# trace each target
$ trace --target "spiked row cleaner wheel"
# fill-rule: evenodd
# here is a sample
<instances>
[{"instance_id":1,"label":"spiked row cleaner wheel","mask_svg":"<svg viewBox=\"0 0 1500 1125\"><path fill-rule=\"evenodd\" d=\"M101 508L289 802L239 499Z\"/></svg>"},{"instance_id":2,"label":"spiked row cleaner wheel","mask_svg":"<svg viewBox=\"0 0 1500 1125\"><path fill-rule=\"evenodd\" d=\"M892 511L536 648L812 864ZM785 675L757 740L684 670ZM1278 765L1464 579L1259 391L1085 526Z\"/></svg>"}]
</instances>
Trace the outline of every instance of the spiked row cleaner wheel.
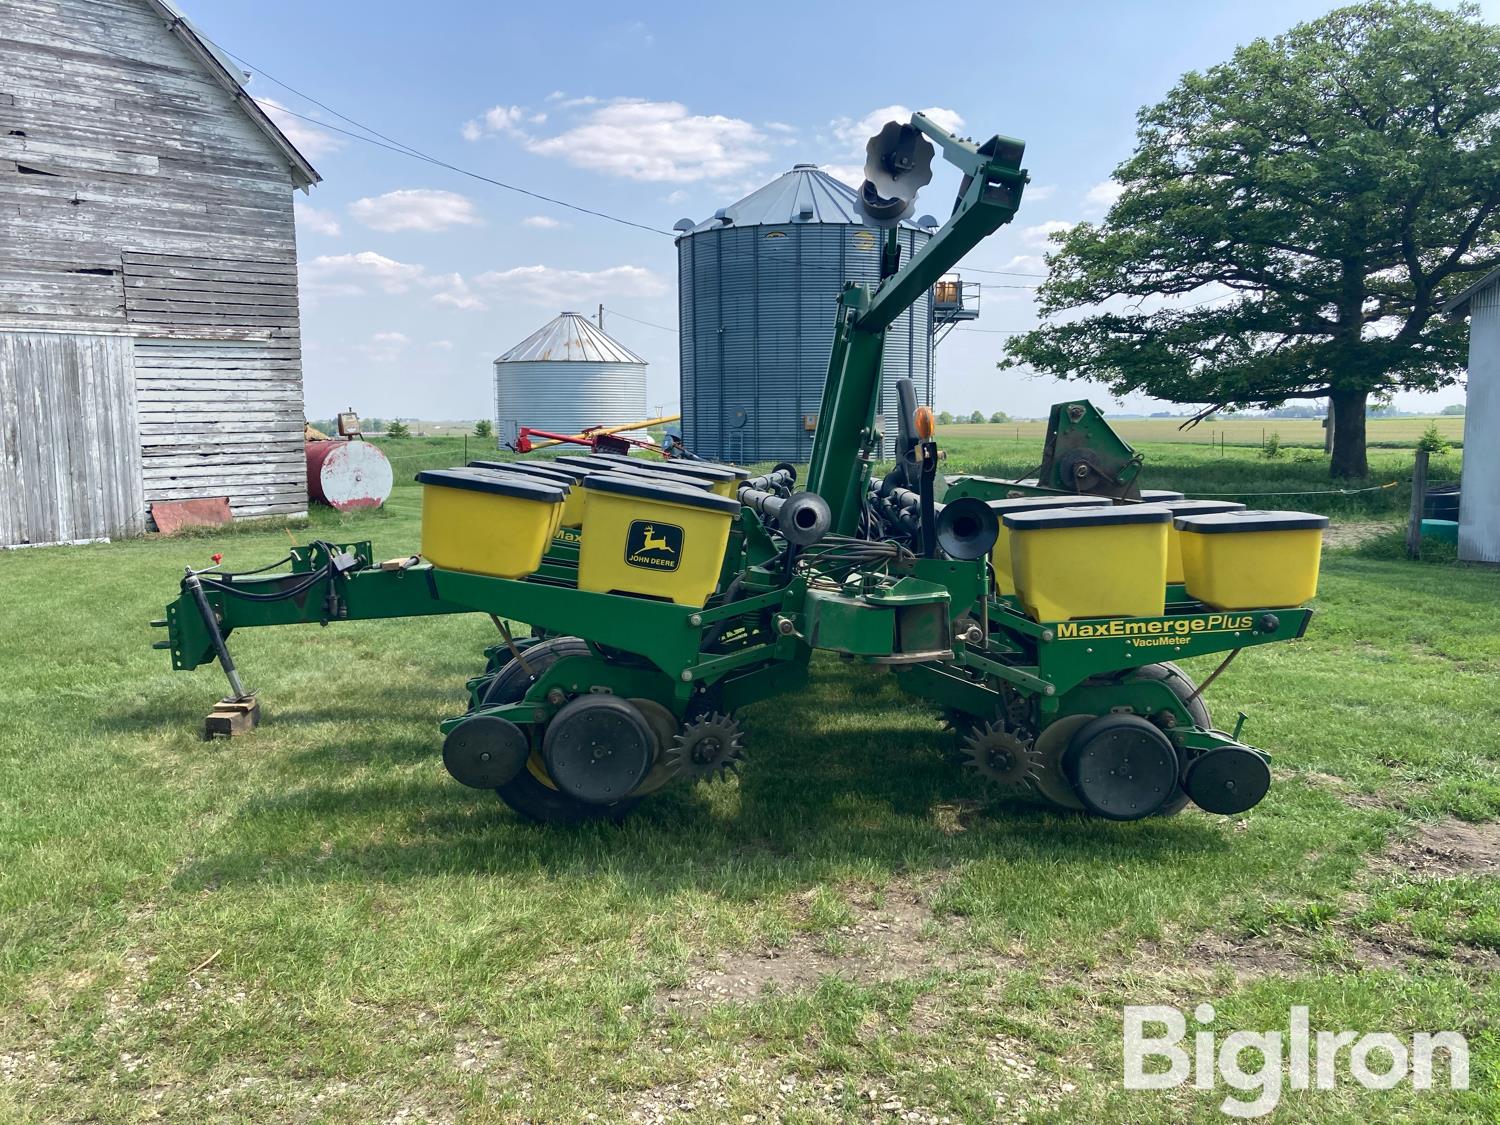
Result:
<instances>
[{"instance_id":1,"label":"spiked row cleaner wheel","mask_svg":"<svg viewBox=\"0 0 1500 1125\"><path fill-rule=\"evenodd\" d=\"M741 727L729 715L711 713L696 721L685 725L666 754L668 767L675 775L693 780L718 778L731 771L737 773L747 758L743 744Z\"/></svg>"}]
</instances>

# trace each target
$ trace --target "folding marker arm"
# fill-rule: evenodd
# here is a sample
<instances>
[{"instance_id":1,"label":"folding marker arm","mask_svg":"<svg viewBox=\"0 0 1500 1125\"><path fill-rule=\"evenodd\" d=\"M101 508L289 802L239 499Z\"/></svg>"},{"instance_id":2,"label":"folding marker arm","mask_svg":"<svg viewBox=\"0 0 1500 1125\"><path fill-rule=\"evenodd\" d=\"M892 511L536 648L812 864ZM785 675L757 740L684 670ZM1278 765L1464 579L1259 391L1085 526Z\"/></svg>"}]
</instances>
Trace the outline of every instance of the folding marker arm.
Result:
<instances>
[{"instance_id":1,"label":"folding marker arm","mask_svg":"<svg viewBox=\"0 0 1500 1125\"><path fill-rule=\"evenodd\" d=\"M863 286L851 284L841 298L832 352L811 456L807 487L830 503L833 533L848 535L856 533L869 477L869 456L875 440L874 424L879 402L884 330L976 245L1014 217L1028 176L1020 166L1025 144L999 135L978 146L942 129L919 112L910 123L940 146L945 157L966 174L952 215L930 240L872 294Z\"/></svg>"}]
</instances>

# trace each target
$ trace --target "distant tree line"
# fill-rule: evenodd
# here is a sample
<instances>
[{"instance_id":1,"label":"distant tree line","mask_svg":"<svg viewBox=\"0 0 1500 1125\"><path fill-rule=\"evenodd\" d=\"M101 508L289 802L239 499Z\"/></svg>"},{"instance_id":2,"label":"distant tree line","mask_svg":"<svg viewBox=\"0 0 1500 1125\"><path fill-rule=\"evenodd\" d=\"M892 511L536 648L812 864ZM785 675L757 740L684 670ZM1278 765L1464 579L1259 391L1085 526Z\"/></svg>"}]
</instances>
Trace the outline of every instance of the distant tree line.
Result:
<instances>
[{"instance_id":1,"label":"distant tree line","mask_svg":"<svg viewBox=\"0 0 1500 1125\"><path fill-rule=\"evenodd\" d=\"M1012 420L1008 414L1002 411L996 411L987 415L983 411L975 410L967 414L955 414L949 411L942 411L937 414L937 422L942 425L951 425L956 423L975 424L998 424L1007 423Z\"/></svg>"}]
</instances>

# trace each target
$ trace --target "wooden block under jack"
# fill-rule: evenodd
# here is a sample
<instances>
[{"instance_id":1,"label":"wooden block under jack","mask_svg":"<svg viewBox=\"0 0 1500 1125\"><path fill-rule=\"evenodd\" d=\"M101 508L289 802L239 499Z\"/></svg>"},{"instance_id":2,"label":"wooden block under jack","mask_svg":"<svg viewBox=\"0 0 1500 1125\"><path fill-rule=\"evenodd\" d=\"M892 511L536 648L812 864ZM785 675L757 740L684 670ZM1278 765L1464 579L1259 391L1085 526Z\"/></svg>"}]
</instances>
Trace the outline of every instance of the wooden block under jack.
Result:
<instances>
[{"instance_id":1,"label":"wooden block under jack","mask_svg":"<svg viewBox=\"0 0 1500 1125\"><path fill-rule=\"evenodd\" d=\"M260 714L258 699L252 695L240 700L222 698L204 720L203 739L208 741L218 737L230 738L249 733L258 725Z\"/></svg>"}]
</instances>

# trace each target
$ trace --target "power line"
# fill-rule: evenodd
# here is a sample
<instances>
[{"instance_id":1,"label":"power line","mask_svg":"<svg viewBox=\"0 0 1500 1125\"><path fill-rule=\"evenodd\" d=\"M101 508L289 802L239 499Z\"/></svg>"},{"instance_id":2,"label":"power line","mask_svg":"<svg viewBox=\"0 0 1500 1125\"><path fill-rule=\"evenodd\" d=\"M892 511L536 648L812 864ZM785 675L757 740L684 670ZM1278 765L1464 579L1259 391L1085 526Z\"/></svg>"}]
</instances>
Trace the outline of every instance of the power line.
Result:
<instances>
[{"instance_id":1,"label":"power line","mask_svg":"<svg viewBox=\"0 0 1500 1125\"><path fill-rule=\"evenodd\" d=\"M990 269L973 266L961 266L957 268L962 272L970 272L1003 276L1032 277L1045 279L1049 274Z\"/></svg>"},{"instance_id":2,"label":"power line","mask_svg":"<svg viewBox=\"0 0 1500 1125\"><path fill-rule=\"evenodd\" d=\"M277 111L310 123L327 130L338 133L380 148L434 165L491 185L580 213L596 217L622 225L662 235L672 236L672 232L571 203L480 174L406 147L400 147L400 142L389 144L284 107L277 107Z\"/></svg>"},{"instance_id":3,"label":"power line","mask_svg":"<svg viewBox=\"0 0 1500 1125\"><path fill-rule=\"evenodd\" d=\"M645 326L650 327L676 335L678 330L634 317L624 313L616 309L605 306L604 311L611 316L617 316L629 321Z\"/></svg>"},{"instance_id":4,"label":"power line","mask_svg":"<svg viewBox=\"0 0 1500 1125\"><path fill-rule=\"evenodd\" d=\"M340 112L276 78L236 53L210 39L191 23L186 24L198 38L279 87L317 106L365 132L357 133L281 106L274 107L274 112L281 112L322 128L453 172L488 184L579 213L657 234L674 237L672 232L576 204L511 184L455 165L396 140ZM133 61L124 56L101 50L97 43L85 41L58 31L21 21L21 25L43 35L58 38L84 47L107 58ZM262 111L272 112L262 105Z\"/></svg>"}]
</instances>

